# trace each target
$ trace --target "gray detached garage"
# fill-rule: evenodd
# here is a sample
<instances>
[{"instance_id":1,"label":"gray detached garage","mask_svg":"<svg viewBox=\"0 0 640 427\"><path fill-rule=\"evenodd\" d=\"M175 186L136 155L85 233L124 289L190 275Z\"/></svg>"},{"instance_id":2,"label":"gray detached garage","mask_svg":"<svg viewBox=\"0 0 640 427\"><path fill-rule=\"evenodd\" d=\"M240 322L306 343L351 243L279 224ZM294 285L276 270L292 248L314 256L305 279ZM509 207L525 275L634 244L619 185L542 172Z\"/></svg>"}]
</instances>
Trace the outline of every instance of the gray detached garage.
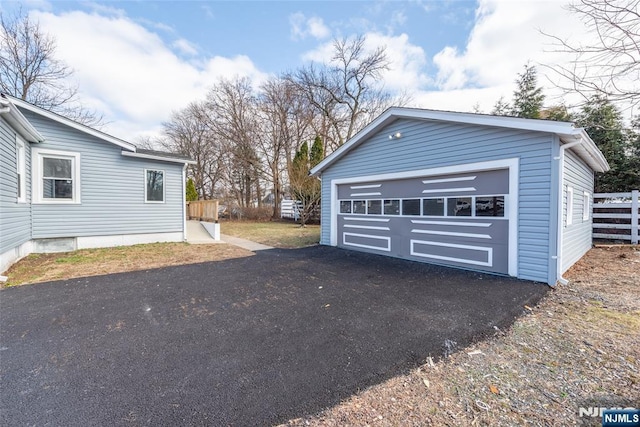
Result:
<instances>
[{"instance_id":1,"label":"gray detached garage","mask_svg":"<svg viewBox=\"0 0 640 427\"><path fill-rule=\"evenodd\" d=\"M603 172L609 169L606 160L583 129L577 129L570 123L392 107L311 171L322 179L322 244L462 268L484 271L554 284L562 278L562 274L591 247L591 206L594 171Z\"/></svg>"}]
</instances>

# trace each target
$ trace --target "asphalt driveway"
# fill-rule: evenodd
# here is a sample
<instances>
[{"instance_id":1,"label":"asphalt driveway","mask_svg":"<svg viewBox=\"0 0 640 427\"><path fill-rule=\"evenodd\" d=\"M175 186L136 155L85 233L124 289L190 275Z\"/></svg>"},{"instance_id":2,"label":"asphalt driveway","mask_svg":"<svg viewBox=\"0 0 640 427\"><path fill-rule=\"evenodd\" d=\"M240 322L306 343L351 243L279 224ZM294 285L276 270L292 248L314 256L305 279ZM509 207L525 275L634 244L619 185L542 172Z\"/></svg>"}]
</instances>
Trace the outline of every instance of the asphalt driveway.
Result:
<instances>
[{"instance_id":1,"label":"asphalt driveway","mask_svg":"<svg viewBox=\"0 0 640 427\"><path fill-rule=\"evenodd\" d=\"M267 250L247 258L48 283L7 289L0 292L0 425L268 425L317 411L367 387L422 363L429 355L436 357L508 325L523 311L523 306L535 304L549 288L545 285L320 246L296 250Z\"/></svg>"}]
</instances>

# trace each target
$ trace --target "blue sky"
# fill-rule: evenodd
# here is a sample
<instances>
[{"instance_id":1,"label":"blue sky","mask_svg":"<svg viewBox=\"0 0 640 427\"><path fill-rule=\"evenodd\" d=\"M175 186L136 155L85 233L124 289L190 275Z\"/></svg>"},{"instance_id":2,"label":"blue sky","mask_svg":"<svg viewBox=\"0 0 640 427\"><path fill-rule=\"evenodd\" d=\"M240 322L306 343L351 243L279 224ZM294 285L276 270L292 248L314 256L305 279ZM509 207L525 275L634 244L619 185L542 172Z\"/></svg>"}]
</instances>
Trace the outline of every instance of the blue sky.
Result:
<instances>
[{"instance_id":1,"label":"blue sky","mask_svg":"<svg viewBox=\"0 0 640 427\"><path fill-rule=\"evenodd\" d=\"M79 86L81 103L102 112L108 122L104 130L132 142L139 136L156 136L172 112L205 95L208 88L221 78L248 76L257 84L271 76L292 70L312 60L328 61L332 38L364 35L367 49L385 46L392 67L382 78L389 91L407 91L413 95L412 106L446 110L469 111L476 105L487 112L502 94L510 99L516 76L526 62L551 65L569 60L554 52L549 39L540 34L540 30L577 40L586 37L584 25L566 12L562 2L553 0L401 1L130 1L87 2L28 0L22 2L0 1L0 10L10 13L20 6L50 34L56 38L59 57L75 70L74 83ZM557 102L559 93L552 85L553 76L540 67L540 79L547 92L550 104Z\"/></svg>"}]
</instances>

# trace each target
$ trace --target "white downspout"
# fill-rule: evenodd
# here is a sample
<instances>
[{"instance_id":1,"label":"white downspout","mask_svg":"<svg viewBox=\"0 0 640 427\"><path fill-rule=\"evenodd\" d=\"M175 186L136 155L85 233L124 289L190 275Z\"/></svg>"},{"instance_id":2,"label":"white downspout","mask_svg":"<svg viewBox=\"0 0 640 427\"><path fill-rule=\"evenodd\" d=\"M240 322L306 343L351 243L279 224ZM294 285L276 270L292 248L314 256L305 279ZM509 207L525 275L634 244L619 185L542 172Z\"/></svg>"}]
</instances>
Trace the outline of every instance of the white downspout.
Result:
<instances>
[{"instance_id":1,"label":"white downspout","mask_svg":"<svg viewBox=\"0 0 640 427\"><path fill-rule=\"evenodd\" d=\"M580 140L565 144L559 147L559 156L553 158L559 161L558 198L557 230L556 255L552 258L556 259L556 264L557 270L556 277L558 282L563 285L567 284L568 280L562 277L562 255L563 233L563 218L564 188L564 165L565 151L572 147L583 143L582 137Z\"/></svg>"},{"instance_id":2,"label":"white downspout","mask_svg":"<svg viewBox=\"0 0 640 427\"><path fill-rule=\"evenodd\" d=\"M183 167L182 174L182 207L183 229L183 241L186 242L187 240L187 222L186 218L187 214L186 209L186 170L189 164L185 163Z\"/></svg>"}]
</instances>

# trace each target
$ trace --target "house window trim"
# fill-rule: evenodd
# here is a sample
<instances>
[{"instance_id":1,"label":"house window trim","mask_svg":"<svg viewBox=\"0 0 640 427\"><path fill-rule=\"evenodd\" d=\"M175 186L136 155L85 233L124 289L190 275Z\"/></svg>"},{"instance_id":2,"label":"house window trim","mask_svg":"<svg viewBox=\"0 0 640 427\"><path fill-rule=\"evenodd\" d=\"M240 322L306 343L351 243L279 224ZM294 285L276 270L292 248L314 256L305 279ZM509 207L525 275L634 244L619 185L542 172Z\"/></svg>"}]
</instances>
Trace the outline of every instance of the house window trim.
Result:
<instances>
[{"instance_id":1,"label":"house window trim","mask_svg":"<svg viewBox=\"0 0 640 427\"><path fill-rule=\"evenodd\" d=\"M75 204L81 204L81 180L80 165L81 157L80 153L66 151L35 148L32 151L32 203L37 204L60 204L64 205ZM44 168L43 161L44 157L66 159L71 159L72 163L72 199L53 199L44 198L42 194L43 188L43 182Z\"/></svg>"},{"instance_id":2,"label":"house window trim","mask_svg":"<svg viewBox=\"0 0 640 427\"><path fill-rule=\"evenodd\" d=\"M144 168L144 200L145 204L162 204L166 203L166 172L164 169L148 168ZM147 172L149 171L162 172L163 180L163 201L152 201L148 200L147 195Z\"/></svg>"},{"instance_id":3,"label":"house window trim","mask_svg":"<svg viewBox=\"0 0 640 427\"><path fill-rule=\"evenodd\" d=\"M574 202L573 197L574 199L574 190L572 186L568 186L566 192L566 225L569 226L573 224Z\"/></svg>"},{"instance_id":4,"label":"house window trim","mask_svg":"<svg viewBox=\"0 0 640 427\"><path fill-rule=\"evenodd\" d=\"M17 174L16 189L17 203L27 203L26 173L26 142L18 135L16 135L16 170Z\"/></svg>"},{"instance_id":5,"label":"house window trim","mask_svg":"<svg viewBox=\"0 0 640 427\"><path fill-rule=\"evenodd\" d=\"M591 201L591 195L589 192L585 191L583 193L583 211L582 220L585 221L589 221L591 214L590 216L591 209L590 211Z\"/></svg>"}]
</instances>

